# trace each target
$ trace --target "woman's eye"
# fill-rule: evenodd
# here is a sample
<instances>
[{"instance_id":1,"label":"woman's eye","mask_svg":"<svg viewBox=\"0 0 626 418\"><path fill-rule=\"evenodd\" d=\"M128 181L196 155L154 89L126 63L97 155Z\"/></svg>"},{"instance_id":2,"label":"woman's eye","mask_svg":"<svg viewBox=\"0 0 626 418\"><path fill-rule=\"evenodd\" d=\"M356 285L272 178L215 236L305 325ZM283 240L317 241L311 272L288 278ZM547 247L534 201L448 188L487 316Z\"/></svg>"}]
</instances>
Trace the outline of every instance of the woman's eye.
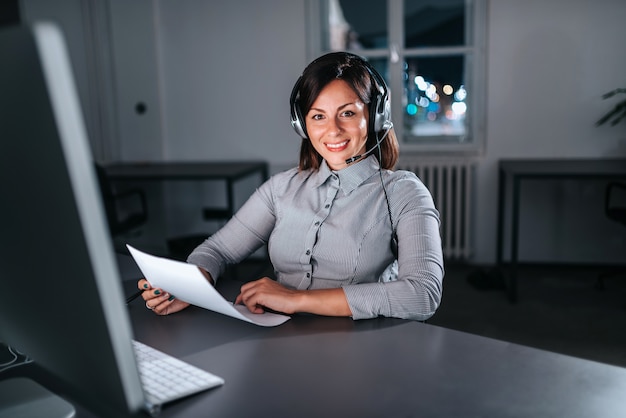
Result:
<instances>
[{"instance_id":1,"label":"woman's eye","mask_svg":"<svg viewBox=\"0 0 626 418\"><path fill-rule=\"evenodd\" d=\"M323 115L319 114L315 114L310 117L314 120L319 120L323 119Z\"/></svg>"},{"instance_id":2,"label":"woman's eye","mask_svg":"<svg viewBox=\"0 0 626 418\"><path fill-rule=\"evenodd\" d=\"M344 114L341 114L345 117L350 117L355 115L355 113L353 111L349 110L342 113Z\"/></svg>"}]
</instances>

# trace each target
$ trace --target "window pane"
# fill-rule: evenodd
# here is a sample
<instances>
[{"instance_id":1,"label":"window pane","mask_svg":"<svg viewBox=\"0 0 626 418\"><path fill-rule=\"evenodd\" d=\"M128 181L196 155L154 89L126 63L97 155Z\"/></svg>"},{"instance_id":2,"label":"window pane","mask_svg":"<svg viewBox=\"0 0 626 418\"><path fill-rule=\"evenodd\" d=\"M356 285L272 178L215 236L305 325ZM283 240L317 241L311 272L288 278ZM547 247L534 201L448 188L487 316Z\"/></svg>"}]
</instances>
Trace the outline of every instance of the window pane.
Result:
<instances>
[{"instance_id":1,"label":"window pane","mask_svg":"<svg viewBox=\"0 0 626 418\"><path fill-rule=\"evenodd\" d=\"M387 86L389 85L388 62L387 58L366 58L369 64L376 69L376 70L384 79Z\"/></svg>"},{"instance_id":2,"label":"window pane","mask_svg":"<svg viewBox=\"0 0 626 418\"><path fill-rule=\"evenodd\" d=\"M386 0L328 0L326 13L328 25L328 32L326 36L326 45L324 45L327 50L336 50L382 48L386 48L388 44L387 21L387 11Z\"/></svg>"},{"instance_id":3,"label":"window pane","mask_svg":"<svg viewBox=\"0 0 626 418\"><path fill-rule=\"evenodd\" d=\"M404 2L405 48L453 46L461 46L466 44L465 33L465 0L412 0Z\"/></svg>"},{"instance_id":4,"label":"window pane","mask_svg":"<svg viewBox=\"0 0 626 418\"><path fill-rule=\"evenodd\" d=\"M454 141L463 141L466 133L466 120L468 97L468 93L466 89L465 74L466 57L462 55L455 56L407 58L405 62L403 117L407 142L419 142L436 136L440 142L454 137Z\"/></svg>"}]
</instances>

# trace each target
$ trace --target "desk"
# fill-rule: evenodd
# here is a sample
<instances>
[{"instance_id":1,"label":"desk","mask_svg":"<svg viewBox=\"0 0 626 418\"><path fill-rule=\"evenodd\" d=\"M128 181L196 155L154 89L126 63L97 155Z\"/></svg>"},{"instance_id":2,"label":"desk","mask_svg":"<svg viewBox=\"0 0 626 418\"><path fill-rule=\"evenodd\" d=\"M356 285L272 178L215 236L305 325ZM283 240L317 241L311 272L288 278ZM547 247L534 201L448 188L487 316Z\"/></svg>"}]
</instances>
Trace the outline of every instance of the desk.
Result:
<instances>
[{"instance_id":1,"label":"desk","mask_svg":"<svg viewBox=\"0 0 626 418\"><path fill-rule=\"evenodd\" d=\"M416 322L385 318L357 321L346 318L334 318L300 315L275 328L264 328L195 307L167 317L157 317L139 301L128 307L137 339L223 377L225 385L164 406L161 417L301 417L541 417L596 418L624 416L626 409L626 369L548 352ZM80 417L90 415L77 407Z\"/></svg>"},{"instance_id":2,"label":"desk","mask_svg":"<svg viewBox=\"0 0 626 418\"><path fill-rule=\"evenodd\" d=\"M137 338L221 376L227 381L223 387L163 408L163 417L185 416L243 417L254 416L293 417L512 417L615 417L626 412L626 369L574 358L421 323L387 318L357 321L346 318L330 318L301 315L276 328L263 328L197 308L165 318L157 317L138 303L129 308Z\"/></svg>"},{"instance_id":3,"label":"desk","mask_svg":"<svg viewBox=\"0 0 626 418\"><path fill-rule=\"evenodd\" d=\"M115 181L162 180L218 180L226 182L227 194L227 217L231 217L235 211L234 194L234 184L242 179L255 174L260 174L264 182L268 177L268 163L259 161L233 161L231 162L183 162L117 163L106 165L105 170L110 179Z\"/></svg>"},{"instance_id":4,"label":"desk","mask_svg":"<svg viewBox=\"0 0 626 418\"><path fill-rule=\"evenodd\" d=\"M511 238L510 249L510 266L506 282L507 292L510 301L515 302L517 298L517 276L519 224L520 189L522 180L531 179L535 180L540 179L546 180L553 179L597 179L606 180L626 178L626 159L530 159L528 160L501 160L499 164L498 191L497 258L497 265L503 272L503 262L506 207L505 203L507 198L507 184L511 180L512 188L512 193L510 209L511 226L510 231Z\"/></svg>"}]
</instances>

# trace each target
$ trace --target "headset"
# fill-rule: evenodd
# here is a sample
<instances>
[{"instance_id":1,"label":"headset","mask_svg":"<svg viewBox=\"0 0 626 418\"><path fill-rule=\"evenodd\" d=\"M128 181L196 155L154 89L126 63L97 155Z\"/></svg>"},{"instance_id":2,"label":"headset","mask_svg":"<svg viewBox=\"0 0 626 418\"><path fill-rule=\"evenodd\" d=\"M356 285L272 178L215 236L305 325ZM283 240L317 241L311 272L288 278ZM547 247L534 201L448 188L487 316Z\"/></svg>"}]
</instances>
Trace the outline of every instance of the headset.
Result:
<instances>
[{"instance_id":1,"label":"headset","mask_svg":"<svg viewBox=\"0 0 626 418\"><path fill-rule=\"evenodd\" d=\"M349 53L344 53L346 56L354 58L360 62L366 69L374 81L375 87L378 92L372 99L369 105L369 121L368 132L373 132L378 136L381 132L390 130L393 125L391 121L391 109L389 97L389 91L383 78L377 70L367 61L362 57ZM306 124L302 114L299 99L302 80L302 76L300 76L294 86L290 97L291 119L291 124L293 128L300 137L307 139ZM314 60L310 65L316 62ZM381 139L377 145L383 140Z\"/></svg>"}]
</instances>

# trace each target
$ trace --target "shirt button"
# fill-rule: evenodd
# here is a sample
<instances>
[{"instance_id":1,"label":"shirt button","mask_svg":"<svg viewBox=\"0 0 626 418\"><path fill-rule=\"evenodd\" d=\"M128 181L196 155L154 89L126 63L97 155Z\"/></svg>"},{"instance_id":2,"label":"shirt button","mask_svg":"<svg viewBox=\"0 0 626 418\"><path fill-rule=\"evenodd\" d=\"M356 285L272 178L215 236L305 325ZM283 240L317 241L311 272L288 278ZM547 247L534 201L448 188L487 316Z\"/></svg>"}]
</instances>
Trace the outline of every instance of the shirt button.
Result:
<instances>
[{"instance_id":1,"label":"shirt button","mask_svg":"<svg viewBox=\"0 0 626 418\"><path fill-rule=\"evenodd\" d=\"M306 273L306 277L309 278L310 278L310 273Z\"/></svg>"},{"instance_id":2,"label":"shirt button","mask_svg":"<svg viewBox=\"0 0 626 418\"><path fill-rule=\"evenodd\" d=\"M317 226L321 225L320 224L319 220L318 222L317 220L314 225Z\"/></svg>"},{"instance_id":3,"label":"shirt button","mask_svg":"<svg viewBox=\"0 0 626 418\"><path fill-rule=\"evenodd\" d=\"M326 209L330 207L330 204L326 204L325 207Z\"/></svg>"},{"instance_id":4,"label":"shirt button","mask_svg":"<svg viewBox=\"0 0 626 418\"><path fill-rule=\"evenodd\" d=\"M309 248L306 252L306 255L310 255L311 252Z\"/></svg>"}]
</instances>

